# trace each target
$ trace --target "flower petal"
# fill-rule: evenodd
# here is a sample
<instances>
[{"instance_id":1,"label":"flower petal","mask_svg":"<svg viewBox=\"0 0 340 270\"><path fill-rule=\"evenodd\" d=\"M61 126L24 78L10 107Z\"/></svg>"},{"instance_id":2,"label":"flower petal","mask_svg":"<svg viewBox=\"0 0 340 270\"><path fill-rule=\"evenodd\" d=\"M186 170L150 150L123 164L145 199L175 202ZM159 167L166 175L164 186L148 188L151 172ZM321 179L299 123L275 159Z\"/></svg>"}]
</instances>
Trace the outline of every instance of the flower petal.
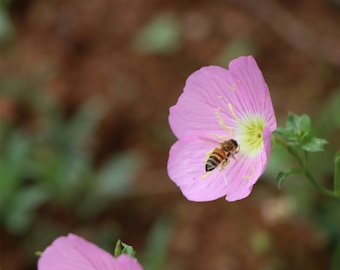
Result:
<instances>
[{"instance_id":1,"label":"flower petal","mask_svg":"<svg viewBox=\"0 0 340 270\"><path fill-rule=\"evenodd\" d=\"M169 122L172 130L179 140L171 147L168 164L168 172L170 177L180 188L182 192L190 201L204 201L213 200L225 195L228 201L239 200L249 195L253 186L265 169L269 155L271 132L276 129L276 121L269 91L262 74L252 56L235 58L229 65L229 70L214 66L204 67L192 74L187 80L183 92L179 98L176 105L170 108ZM237 159L231 159L227 166L221 166L206 174L204 165L209 153L219 146L221 142L231 138L240 143L240 151L235 155Z\"/></svg>"},{"instance_id":2,"label":"flower petal","mask_svg":"<svg viewBox=\"0 0 340 270\"><path fill-rule=\"evenodd\" d=\"M240 200L248 196L252 190L253 186L261 175L265 167L264 163L266 163L261 153L261 156L255 157L250 157L242 156L235 162L233 166L226 168L227 172L226 171L227 185L227 193L226 200L231 202L232 201Z\"/></svg>"},{"instance_id":3,"label":"flower petal","mask_svg":"<svg viewBox=\"0 0 340 270\"><path fill-rule=\"evenodd\" d=\"M118 257L117 258L117 262L119 266L118 270L143 270L142 266L136 260L129 256L125 254L123 254Z\"/></svg>"},{"instance_id":4,"label":"flower petal","mask_svg":"<svg viewBox=\"0 0 340 270\"><path fill-rule=\"evenodd\" d=\"M250 115L263 115L266 121L266 125L271 127L272 131L276 129L276 121L269 91L261 72L252 56L240 57L230 62L229 66L229 70L216 66L212 66L204 67L190 75L186 82L183 93L179 98L177 104L170 108L169 122L172 130L178 139L190 134L194 134L198 133L202 130L209 130L213 132L220 130L224 130L227 136L232 137L235 132L238 120ZM223 120L221 123L221 116Z\"/></svg>"},{"instance_id":5,"label":"flower petal","mask_svg":"<svg viewBox=\"0 0 340 270\"><path fill-rule=\"evenodd\" d=\"M184 91L178 100L177 104L170 108L169 122L172 130L178 139L190 134L190 135L199 134L203 130L213 132L224 131L226 136L232 137L236 126L236 122L228 108L228 102L230 102L228 92L232 92L231 88L232 82L230 76L227 70L223 68L215 66L210 66L208 67L204 67L190 75L185 86Z\"/></svg>"},{"instance_id":6,"label":"flower petal","mask_svg":"<svg viewBox=\"0 0 340 270\"><path fill-rule=\"evenodd\" d=\"M216 147L218 147L218 143L212 141L208 139L192 137L192 138L187 137L187 139L179 140L171 147L168 162L168 173L170 177L180 188L184 196L191 201L207 201L214 200L223 196L226 194L226 186L222 179L217 180L215 179L219 174L218 168L207 174L205 170L205 162L207 158L207 154Z\"/></svg>"},{"instance_id":7,"label":"flower petal","mask_svg":"<svg viewBox=\"0 0 340 270\"><path fill-rule=\"evenodd\" d=\"M68 234L68 236L62 236L53 241L53 243L45 249L38 261L38 270L73 270L75 269L80 270L118 270L118 264L112 256L104 250L80 237L73 234Z\"/></svg>"},{"instance_id":8,"label":"flower petal","mask_svg":"<svg viewBox=\"0 0 340 270\"><path fill-rule=\"evenodd\" d=\"M270 149L270 141L271 133L268 128L264 131L265 143L269 141L256 157L248 157L240 153L235 155L235 159L231 159L229 164L223 169L221 165L209 173L205 172L205 163L210 152L219 145L208 137L187 137L178 141L171 147L168 162L168 173L170 177L180 188L184 196L191 201L210 201L225 196L227 201L233 201L243 199L249 195L253 186L262 174L266 166Z\"/></svg>"},{"instance_id":9,"label":"flower petal","mask_svg":"<svg viewBox=\"0 0 340 270\"><path fill-rule=\"evenodd\" d=\"M273 132L276 128L276 122L273 108L268 87L265 81L261 71L258 67L256 62L252 56L243 56L231 61L229 65L229 70L231 79L234 83L234 89L233 96L231 96L232 102L231 102L236 113L242 116L245 113L249 115L263 115L266 121L266 125L270 127Z\"/></svg>"},{"instance_id":10,"label":"flower petal","mask_svg":"<svg viewBox=\"0 0 340 270\"><path fill-rule=\"evenodd\" d=\"M230 169L226 175L227 179L230 179L227 184L227 188L228 186L226 201L234 201L242 199L248 196L250 193L254 184L256 183L259 178L263 173L266 167L270 153L271 132L269 126L263 130L264 146L256 157L242 156L235 162L233 167L230 167Z\"/></svg>"}]
</instances>

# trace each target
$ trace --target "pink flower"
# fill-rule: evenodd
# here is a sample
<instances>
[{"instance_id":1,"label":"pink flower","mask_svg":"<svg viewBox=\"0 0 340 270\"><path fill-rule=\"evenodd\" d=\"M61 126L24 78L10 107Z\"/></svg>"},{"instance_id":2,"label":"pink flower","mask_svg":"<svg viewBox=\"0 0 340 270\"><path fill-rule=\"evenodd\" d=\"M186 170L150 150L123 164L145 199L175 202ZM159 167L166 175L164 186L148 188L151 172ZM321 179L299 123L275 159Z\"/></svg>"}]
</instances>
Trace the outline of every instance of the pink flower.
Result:
<instances>
[{"instance_id":1,"label":"pink flower","mask_svg":"<svg viewBox=\"0 0 340 270\"><path fill-rule=\"evenodd\" d=\"M104 250L80 237L73 234L67 234L69 235L60 237L54 240L52 244L45 249L38 261L38 270L113 270L142 270L141 265L133 258L127 255L123 254L116 258L115 258Z\"/></svg>"},{"instance_id":2,"label":"pink flower","mask_svg":"<svg viewBox=\"0 0 340 270\"><path fill-rule=\"evenodd\" d=\"M168 173L170 177L179 187L186 198L192 201L211 201L226 195L226 201L233 201L243 199L249 195L253 186L264 171L270 154L271 133L276 129L276 121L269 91L262 74L252 56L238 58L230 62L229 70L216 66L204 67L194 73L188 78L183 92L174 106L170 108L169 122L172 130L178 140L170 149L168 164ZM206 162L212 154L215 148L220 149L222 143L231 139L236 142L234 151L229 154L225 150L226 158L222 155L213 157L211 162L218 166L213 170L209 164L206 171ZM223 158L219 165L217 161Z\"/></svg>"}]
</instances>

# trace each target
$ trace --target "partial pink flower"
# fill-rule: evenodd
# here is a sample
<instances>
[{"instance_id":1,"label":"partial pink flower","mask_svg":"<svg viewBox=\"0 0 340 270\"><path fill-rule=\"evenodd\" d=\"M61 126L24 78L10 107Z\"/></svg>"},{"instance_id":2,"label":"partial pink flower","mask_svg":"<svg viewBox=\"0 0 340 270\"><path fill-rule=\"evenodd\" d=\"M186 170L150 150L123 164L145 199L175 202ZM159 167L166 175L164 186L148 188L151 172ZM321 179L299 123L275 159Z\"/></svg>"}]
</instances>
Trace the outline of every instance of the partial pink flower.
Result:
<instances>
[{"instance_id":1,"label":"partial pink flower","mask_svg":"<svg viewBox=\"0 0 340 270\"><path fill-rule=\"evenodd\" d=\"M228 70L217 66L204 67L192 74L187 80L183 92L174 106L170 108L169 122L172 130L178 140L170 149L168 164L168 175L179 187L186 198L192 201L210 201L225 196L227 201L233 201L243 199L249 195L253 186L264 171L269 157L272 132L276 129L276 121L269 91L262 74L252 56L238 58L230 62ZM239 146L238 152L228 156L228 162L223 161L215 169L207 172L205 164L215 148L220 148L222 143L231 139L235 140Z\"/></svg>"},{"instance_id":2,"label":"partial pink flower","mask_svg":"<svg viewBox=\"0 0 340 270\"><path fill-rule=\"evenodd\" d=\"M94 244L74 234L69 234L66 236L58 237L51 245L47 247L40 257L38 263L38 270L115 270L143 270L142 266L133 258L127 255L123 254L116 258Z\"/></svg>"}]
</instances>

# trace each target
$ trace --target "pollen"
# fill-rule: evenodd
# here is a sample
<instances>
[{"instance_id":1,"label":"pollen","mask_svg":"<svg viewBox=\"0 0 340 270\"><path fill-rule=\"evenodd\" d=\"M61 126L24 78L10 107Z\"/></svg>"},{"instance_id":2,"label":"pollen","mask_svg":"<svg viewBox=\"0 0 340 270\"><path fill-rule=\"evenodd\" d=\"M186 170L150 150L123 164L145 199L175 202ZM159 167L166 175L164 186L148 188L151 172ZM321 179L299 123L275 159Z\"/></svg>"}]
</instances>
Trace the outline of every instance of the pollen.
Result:
<instances>
[{"instance_id":1,"label":"pollen","mask_svg":"<svg viewBox=\"0 0 340 270\"><path fill-rule=\"evenodd\" d=\"M253 176L255 171L253 163L252 165L251 163L249 175L244 175L243 174L242 179L247 180L252 179Z\"/></svg>"},{"instance_id":2,"label":"pollen","mask_svg":"<svg viewBox=\"0 0 340 270\"><path fill-rule=\"evenodd\" d=\"M238 116L237 116L235 112L232 104L230 103L228 103L228 107L230 112L235 120L239 123L241 123L241 121Z\"/></svg>"},{"instance_id":3,"label":"pollen","mask_svg":"<svg viewBox=\"0 0 340 270\"><path fill-rule=\"evenodd\" d=\"M234 137L234 132L232 128L228 127L221 116L220 111L221 108L219 106L217 109L216 107L215 115L217 119L218 122L222 128L226 131L229 131Z\"/></svg>"},{"instance_id":4,"label":"pollen","mask_svg":"<svg viewBox=\"0 0 340 270\"><path fill-rule=\"evenodd\" d=\"M234 93L237 89L237 85L236 84L232 84L231 87L231 89Z\"/></svg>"},{"instance_id":5,"label":"pollen","mask_svg":"<svg viewBox=\"0 0 340 270\"><path fill-rule=\"evenodd\" d=\"M209 171L207 172L203 175L201 177L202 179L206 179L212 172L213 171Z\"/></svg>"},{"instance_id":6,"label":"pollen","mask_svg":"<svg viewBox=\"0 0 340 270\"><path fill-rule=\"evenodd\" d=\"M256 156L263 147L263 131L266 125L263 117L259 115L251 115L253 116L248 116L240 121L240 125L238 131L239 136L238 141L241 146L242 151L248 156Z\"/></svg>"}]
</instances>

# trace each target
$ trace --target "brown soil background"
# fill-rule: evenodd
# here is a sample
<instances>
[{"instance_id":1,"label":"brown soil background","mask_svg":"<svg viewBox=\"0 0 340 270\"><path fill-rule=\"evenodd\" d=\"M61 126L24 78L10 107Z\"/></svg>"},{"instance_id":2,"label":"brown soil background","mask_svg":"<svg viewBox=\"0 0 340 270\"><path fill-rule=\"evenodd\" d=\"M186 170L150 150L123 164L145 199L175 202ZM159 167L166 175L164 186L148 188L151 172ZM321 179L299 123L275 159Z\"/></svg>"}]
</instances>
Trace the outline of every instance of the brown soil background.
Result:
<instances>
[{"instance_id":1,"label":"brown soil background","mask_svg":"<svg viewBox=\"0 0 340 270\"><path fill-rule=\"evenodd\" d=\"M324 241L315 225L297 214L283 214L268 218L266 205L279 205L285 193L269 181L259 181L250 197L237 203L228 203L223 199L207 203L189 203L167 176L166 167L168 149L175 140L169 129L167 120L169 107L174 104L181 92L187 76L202 66L213 64L227 47L236 39L244 37L250 38L255 57L270 88L276 114L281 124L289 111L308 114L312 117L320 113L321 104L333 93L340 80L340 7L330 1L313 0L291 1L224 1L220 0L214 1L107 0L89 1L71 0L65 1L15 0L10 10L16 31L15 43L3 49L1 72L5 76L31 77L46 70L54 74L45 84L46 91L60 100L64 111L71 116L83 102L94 97L100 100L107 109L94 138L92 147L97 167L110 156L134 149L142 152L147 161L135 181L132 196L115 200L97 219L84 224L77 224L67 209L56 208L53 204L44 206L38 215L42 219L63 221L68 230L84 236L83 232L94 231L97 225L110 220L120 227L120 238L135 247L138 255L143 253L149 233L160 216L171 222L171 234L166 251L164 269L226 269L230 270L263 269L329 269L329 255ZM176 16L181 30L181 46L170 54L142 53L132 46L133 38L140 29L156 15L168 11ZM28 259L19 237L14 238L2 230L1 260L3 269L13 270L35 269L35 263ZM271 236L270 248L257 252L251 242L254 235ZM15 101L3 99L2 117L16 118Z\"/></svg>"}]
</instances>

